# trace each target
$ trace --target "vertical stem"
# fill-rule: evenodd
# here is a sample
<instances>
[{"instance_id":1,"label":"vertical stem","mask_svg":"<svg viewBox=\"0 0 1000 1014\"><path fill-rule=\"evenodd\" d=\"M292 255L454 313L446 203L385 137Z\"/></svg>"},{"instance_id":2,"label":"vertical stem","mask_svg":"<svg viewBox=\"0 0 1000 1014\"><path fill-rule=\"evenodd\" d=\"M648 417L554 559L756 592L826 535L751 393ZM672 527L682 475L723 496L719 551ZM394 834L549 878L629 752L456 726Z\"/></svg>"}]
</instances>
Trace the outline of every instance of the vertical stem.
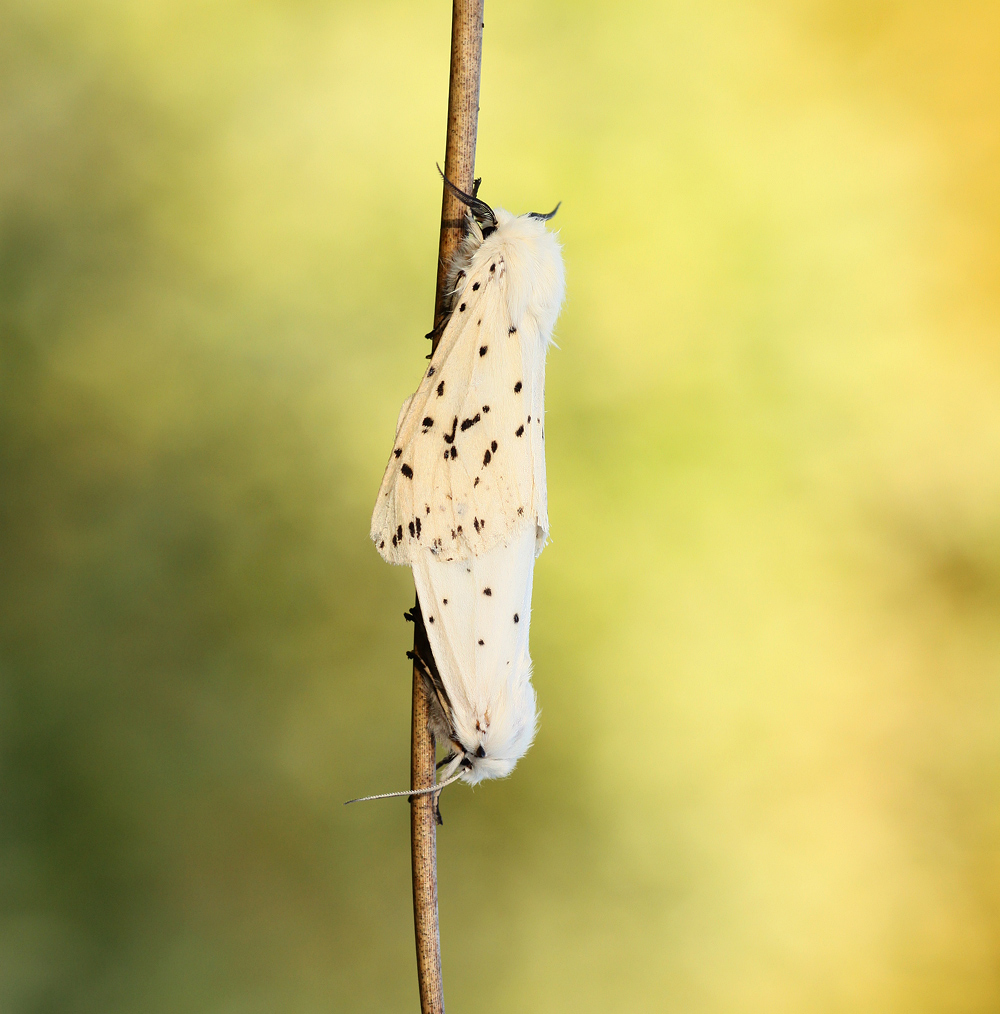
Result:
<instances>
[{"instance_id":1,"label":"vertical stem","mask_svg":"<svg viewBox=\"0 0 1000 1014\"><path fill-rule=\"evenodd\" d=\"M447 135L444 172L455 185L467 192L472 190L477 136L484 0L453 0L453 15ZM411 849L415 934L421 1014L444 1014L437 898L436 849L436 824L433 794L411 797ZM435 743L428 727L428 702L421 674L415 664L413 672L411 762L411 789L431 787L435 780ZM443 316L444 288L448 266L463 237L464 206L442 184L443 194L438 267L435 298L434 327L437 331Z\"/></svg>"}]
</instances>

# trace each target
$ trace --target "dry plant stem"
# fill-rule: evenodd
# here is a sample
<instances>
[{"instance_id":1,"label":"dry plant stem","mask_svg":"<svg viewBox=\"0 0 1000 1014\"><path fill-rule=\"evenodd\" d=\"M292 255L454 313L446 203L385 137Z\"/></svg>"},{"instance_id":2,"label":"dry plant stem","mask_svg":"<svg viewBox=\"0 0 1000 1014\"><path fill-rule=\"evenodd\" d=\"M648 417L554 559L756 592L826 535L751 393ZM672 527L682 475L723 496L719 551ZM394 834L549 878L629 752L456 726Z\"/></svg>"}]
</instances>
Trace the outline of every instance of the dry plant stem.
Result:
<instances>
[{"instance_id":1,"label":"dry plant stem","mask_svg":"<svg viewBox=\"0 0 1000 1014\"><path fill-rule=\"evenodd\" d=\"M453 16L445 174L457 186L469 193L473 186L478 119L483 19L483 0L453 0ZM411 797L411 848L415 933L421 1014L444 1014L437 899L435 802L433 794ZM427 788L435 782L435 744L428 727L428 703L421 674L415 664L413 671L411 763L411 789ZM464 206L444 185L434 320L435 333L442 321L447 267L463 237ZM415 645L421 631L415 630ZM435 334L434 349L439 339Z\"/></svg>"}]
</instances>

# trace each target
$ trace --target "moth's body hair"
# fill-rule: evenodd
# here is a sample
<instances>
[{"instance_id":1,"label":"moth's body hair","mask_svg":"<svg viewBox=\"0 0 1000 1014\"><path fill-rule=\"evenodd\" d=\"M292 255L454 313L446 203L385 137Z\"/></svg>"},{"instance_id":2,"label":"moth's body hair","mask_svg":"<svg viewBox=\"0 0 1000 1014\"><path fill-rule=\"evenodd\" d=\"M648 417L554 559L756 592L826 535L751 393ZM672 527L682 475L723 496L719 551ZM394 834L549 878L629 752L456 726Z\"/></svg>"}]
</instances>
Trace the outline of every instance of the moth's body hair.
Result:
<instances>
[{"instance_id":1,"label":"moth's body hair","mask_svg":"<svg viewBox=\"0 0 1000 1014\"><path fill-rule=\"evenodd\" d=\"M549 536L543 431L545 356L565 292L560 244L544 224L551 215L514 215L463 193L444 181L468 205L467 232L447 271L448 315L440 329L440 340L417 391L404 402L397 423L396 436L372 518L371 537L385 560L413 568L426 642L411 653L429 691L431 732L452 755L458 777L469 783L508 774L533 741L537 719L528 642L534 562Z\"/></svg>"}]
</instances>

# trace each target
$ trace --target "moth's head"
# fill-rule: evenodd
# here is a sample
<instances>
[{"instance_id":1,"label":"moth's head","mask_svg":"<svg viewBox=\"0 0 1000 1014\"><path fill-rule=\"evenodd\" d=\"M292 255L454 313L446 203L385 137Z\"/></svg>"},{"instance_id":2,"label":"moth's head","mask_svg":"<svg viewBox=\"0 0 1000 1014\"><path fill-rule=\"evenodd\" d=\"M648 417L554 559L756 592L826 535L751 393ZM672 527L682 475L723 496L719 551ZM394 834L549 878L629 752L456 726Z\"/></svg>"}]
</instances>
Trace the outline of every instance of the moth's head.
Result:
<instances>
[{"instance_id":1,"label":"moth's head","mask_svg":"<svg viewBox=\"0 0 1000 1014\"><path fill-rule=\"evenodd\" d=\"M460 737L463 754L461 765L464 770L462 780L472 785L487 779L506 777L530 747L537 729L536 696L530 681L530 662L528 662L525 677L517 682L512 699L506 699L481 710L476 716L474 729L461 731Z\"/></svg>"},{"instance_id":2,"label":"moth's head","mask_svg":"<svg viewBox=\"0 0 1000 1014\"><path fill-rule=\"evenodd\" d=\"M478 193L482 180L477 177L473 182L473 189L472 194L468 194L452 183L438 165L438 170L448 190L467 207L474 228L479 234L477 238L481 241L497 229L497 218L492 208L485 202L478 198Z\"/></svg>"},{"instance_id":3,"label":"moth's head","mask_svg":"<svg viewBox=\"0 0 1000 1014\"><path fill-rule=\"evenodd\" d=\"M515 216L503 209L493 209L484 201L477 197L482 180L478 177L474 180L472 193L468 194L452 183L438 166L438 170L448 190L467 206L473 228L478 234L477 238L481 241L491 235L500 226L518 217L540 223L546 222L553 218L561 205L561 200L550 213L530 212L522 216Z\"/></svg>"}]
</instances>

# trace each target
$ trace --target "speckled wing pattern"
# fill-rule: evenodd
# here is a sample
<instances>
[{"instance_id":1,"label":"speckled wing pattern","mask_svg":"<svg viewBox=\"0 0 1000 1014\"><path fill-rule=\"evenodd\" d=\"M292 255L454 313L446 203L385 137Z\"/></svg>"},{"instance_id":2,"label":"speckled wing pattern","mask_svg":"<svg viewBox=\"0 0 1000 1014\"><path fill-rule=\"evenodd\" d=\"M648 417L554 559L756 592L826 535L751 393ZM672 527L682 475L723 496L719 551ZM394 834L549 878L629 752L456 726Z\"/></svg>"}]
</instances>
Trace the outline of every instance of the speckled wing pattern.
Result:
<instances>
[{"instance_id":1,"label":"speckled wing pattern","mask_svg":"<svg viewBox=\"0 0 1000 1014\"><path fill-rule=\"evenodd\" d=\"M470 559L514 538L529 521L535 524L535 552L543 546L548 530L543 428L545 356L549 336L540 334L538 323L529 311L513 319L507 294L512 278L502 253L480 262L465 280L437 349L415 394L403 404L392 453L380 488L372 520L371 535L380 553L389 563L410 565L425 554L440 562Z\"/></svg>"},{"instance_id":2,"label":"speckled wing pattern","mask_svg":"<svg viewBox=\"0 0 1000 1014\"><path fill-rule=\"evenodd\" d=\"M433 656L451 704L452 735L463 750L473 754L480 746L488 764L475 767L464 778L472 784L484 777L503 777L527 750L534 736L536 723L535 694L530 682L529 632L535 540L529 525L507 544L499 545L479 557L440 563L427 553L419 554L413 565L414 579Z\"/></svg>"}]
</instances>

